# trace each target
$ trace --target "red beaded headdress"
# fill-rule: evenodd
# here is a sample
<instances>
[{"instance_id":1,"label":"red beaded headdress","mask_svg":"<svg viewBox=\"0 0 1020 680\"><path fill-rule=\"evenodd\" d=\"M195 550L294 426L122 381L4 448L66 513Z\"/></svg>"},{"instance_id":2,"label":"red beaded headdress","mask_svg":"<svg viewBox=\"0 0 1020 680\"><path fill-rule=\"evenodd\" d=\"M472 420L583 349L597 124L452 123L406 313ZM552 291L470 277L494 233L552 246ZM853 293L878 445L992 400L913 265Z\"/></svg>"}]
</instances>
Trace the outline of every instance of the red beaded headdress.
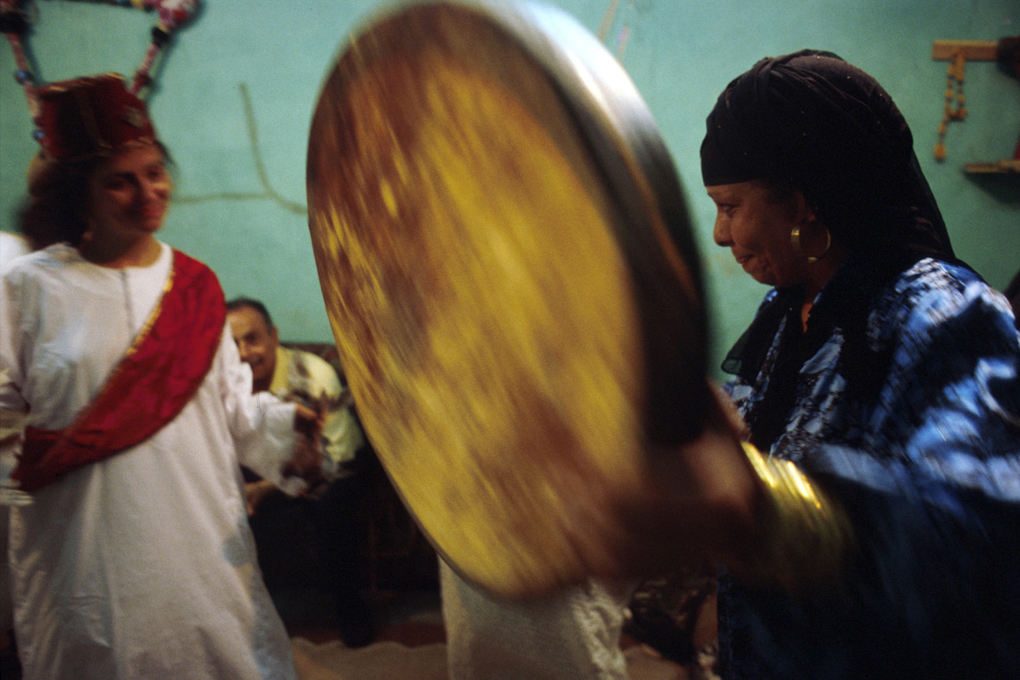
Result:
<instances>
[{"instance_id":1,"label":"red beaded headdress","mask_svg":"<svg viewBox=\"0 0 1020 680\"><path fill-rule=\"evenodd\" d=\"M144 102L128 90L124 78L116 74L104 74L48 84L38 89L40 143L47 156L59 161L75 160L112 153L131 143L154 143L157 137Z\"/></svg>"},{"instance_id":2,"label":"red beaded headdress","mask_svg":"<svg viewBox=\"0 0 1020 680\"><path fill-rule=\"evenodd\" d=\"M95 80L98 96L97 102L102 101L112 106L137 107L140 90L151 84L150 70L157 55L169 42L173 33L177 30L195 14L199 5L199 0L104 0L112 4L133 6L145 10L155 9L158 14L158 23L152 30L152 39L141 65L135 73L130 87L122 80L117 84L102 82L110 76L99 76L57 83L47 86L37 86L35 77L30 68L24 45L31 26L27 13L19 7L27 0L0 0L0 32L4 33L11 45L18 68L15 74L16 79L24 88L28 102L29 113L37 128L34 135L42 144L46 152L60 158L62 147L56 146L50 149L41 137L47 133L47 126L45 104L41 101L44 91L54 88L75 89L78 82L84 87L91 87ZM66 100L61 99L57 108L63 107ZM103 111L96 104L92 104L95 111ZM107 96L112 97L111 101L105 102ZM144 103L140 110L145 114Z\"/></svg>"},{"instance_id":3,"label":"red beaded headdress","mask_svg":"<svg viewBox=\"0 0 1020 680\"><path fill-rule=\"evenodd\" d=\"M150 70L156 57L169 42L172 34L193 16L198 8L199 0L104 0L112 4L133 6L145 10L156 9L159 21L152 31L152 39L141 65L135 73L130 88L123 77L113 74L94 76L37 86L23 45L32 27L27 14L20 6L28 0L0 0L0 29L10 42L18 68L14 76L25 91L30 116L36 128L33 134L43 148L31 159L27 174L29 192L34 194L43 189L54 165L115 151L132 142L155 141L155 133L144 102L139 98L140 91L151 83Z\"/></svg>"}]
</instances>

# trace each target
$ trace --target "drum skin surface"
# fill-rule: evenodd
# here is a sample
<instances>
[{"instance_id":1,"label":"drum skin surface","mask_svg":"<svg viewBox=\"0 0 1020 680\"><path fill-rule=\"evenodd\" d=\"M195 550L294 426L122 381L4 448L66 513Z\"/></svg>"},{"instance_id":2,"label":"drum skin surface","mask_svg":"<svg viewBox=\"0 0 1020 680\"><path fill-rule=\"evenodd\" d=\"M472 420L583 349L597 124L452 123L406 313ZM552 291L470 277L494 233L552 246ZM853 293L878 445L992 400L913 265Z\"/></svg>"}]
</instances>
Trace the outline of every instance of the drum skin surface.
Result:
<instances>
[{"instance_id":1,"label":"drum skin surface","mask_svg":"<svg viewBox=\"0 0 1020 680\"><path fill-rule=\"evenodd\" d=\"M642 493L648 443L668 447L697 433L704 395L706 333L700 273L680 184L649 113L624 72L593 36L560 11L535 5L432 2L409 5L378 18L349 40L323 85L312 119L307 168L310 231L323 297L342 363L368 437L406 506L437 550L463 577L497 595L515 598L540 595L585 577L590 568L587 545L620 500Z\"/></svg>"}]
</instances>

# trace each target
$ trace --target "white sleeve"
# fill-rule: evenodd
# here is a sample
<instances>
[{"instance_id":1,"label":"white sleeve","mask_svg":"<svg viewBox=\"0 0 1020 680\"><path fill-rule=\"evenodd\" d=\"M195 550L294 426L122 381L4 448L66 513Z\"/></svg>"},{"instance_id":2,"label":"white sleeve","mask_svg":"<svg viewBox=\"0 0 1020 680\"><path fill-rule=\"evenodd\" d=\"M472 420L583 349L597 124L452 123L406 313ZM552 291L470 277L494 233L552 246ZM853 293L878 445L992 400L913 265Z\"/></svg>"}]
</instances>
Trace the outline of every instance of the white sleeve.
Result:
<instances>
[{"instance_id":1,"label":"white sleeve","mask_svg":"<svg viewBox=\"0 0 1020 680\"><path fill-rule=\"evenodd\" d=\"M5 277L0 282L0 487L10 486L10 476L15 466L20 449L20 432L23 427L28 405L22 396L21 389L23 368L19 350L18 351L21 325L20 313L22 306L14 301L20 296L14 284Z\"/></svg>"},{"instance_id":2,"label":"white sleeve","mask_svg":"<svg viewBox=\"0 0 1020 680\"><path fill-rule=\"evenodd\" d=\"M20 349L21 323L21 311L23 304L19 301L20 287L8 277L3 277L0 281L0 409L10 412L24 413L29 408L21 393L23 366Z\"/></svg>"},{"instance_id":3,"label":"white sleeve","mask_svg":"<svg viewBox=\"0 0 1020 680\"><path fill-rule=\"evenodd\" d=\"M217 361L221 362L220 386L229 429L234 439L239 462L291 495L295 495L305 488L305 481L295 477L285 478L282 473L283 466L294 454L298 439L294 424L297 404L283 402L268 392L252 393L252 374L249 366L241 361L228 327L225 326Z\"/></svg>"}]
</instances>

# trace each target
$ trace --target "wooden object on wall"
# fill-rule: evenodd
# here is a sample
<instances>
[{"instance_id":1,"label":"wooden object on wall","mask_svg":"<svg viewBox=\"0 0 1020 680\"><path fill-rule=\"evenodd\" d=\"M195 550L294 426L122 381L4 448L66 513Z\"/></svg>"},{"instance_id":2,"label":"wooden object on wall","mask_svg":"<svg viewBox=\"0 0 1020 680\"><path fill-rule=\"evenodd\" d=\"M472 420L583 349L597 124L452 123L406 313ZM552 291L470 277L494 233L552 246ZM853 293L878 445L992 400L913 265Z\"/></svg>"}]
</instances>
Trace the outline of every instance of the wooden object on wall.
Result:
<instances>
[{"instance_id":1,"label":"wooden object on wall","mask_svg":"<svg viewBox=\"0 0 1020 680\"><path fill-rule=\"evenodd\" d=\"M932 60L949 61L953 60L958 53L962 53L965 60L974 61L996 61L998 56L998 41L937 40L933 42L932 55Z\"/></svg>"},{"instance_id":2,"label":"wooden object on wall","mask_svg":"<svg viewBox=\"0 0 1020 680\"><path fill-rule=\"evenodd\" d=\"M1006 56L1002 51L1006 45L1015 48L1016 38L1008 38L998 41L937 40L933 42L932 59L953 62L949 69L946 97L945 113L939 128L939 140L935 152L936 158L941 161L946 153L943 140L948 122L963 120L966 116L967 112L963 95L964 65L966 61L1003 61ZM964 171L971 174L1000 173L1020 173L1020 141L1013 158L987 162L972 162L964 165ZM952 104L954 83L956 91L957 108L953 109ZM1019 66L1016 76L1020 77Z\"/></svg>"}]
</instances>

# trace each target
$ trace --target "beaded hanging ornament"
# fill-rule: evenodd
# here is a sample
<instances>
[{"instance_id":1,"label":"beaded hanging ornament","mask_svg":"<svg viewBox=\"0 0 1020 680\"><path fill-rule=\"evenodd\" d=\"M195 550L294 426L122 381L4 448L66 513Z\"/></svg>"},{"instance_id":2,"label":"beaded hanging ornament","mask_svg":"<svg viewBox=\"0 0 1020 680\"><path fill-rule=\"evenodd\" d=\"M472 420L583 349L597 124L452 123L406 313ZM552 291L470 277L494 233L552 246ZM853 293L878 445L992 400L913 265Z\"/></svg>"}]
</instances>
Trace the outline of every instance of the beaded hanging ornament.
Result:
<instances>
[{"instance_id":1,"label":"beaded hanging ornament","mask_svg":"<svg viewBox=\"0 0 1020 680\"><path fill-rule=\"evenodd\" d=\"M947 82L945 94L944 114L938 128L938 140L934 150L935 158L939 161L944 160L947 153L944 141L949 123L953 121L962 121L967 115L966 103L964 93L964 77L965 59L962 52L957 52L947 68Z\"/></svg>"},{"instance_id":2,"label":"beaded hanging ornament","mask_svg":"<svg viewBox=\"0 0 1020 680\"><path fill-rule=\"evenodd\" d=\"M141 64L134 73L130 93L137 96L142 89L151 83L150 70L159 52L167 45L173 32L182 26L198 10L199 0L104 0L108 4L133 7L147 11L154 9L157 13L157 23L151 31L152 39ZM0 0L0 30L6 35L14 53L17 68L15 79L25 90L30 115L36 128L33 134L38 141L42 133L39 124L40 109L36 81L25 53L24 44L31 25L28 13L20 7L30 3L19 0Z\"/></svg>"}]
</instances>

